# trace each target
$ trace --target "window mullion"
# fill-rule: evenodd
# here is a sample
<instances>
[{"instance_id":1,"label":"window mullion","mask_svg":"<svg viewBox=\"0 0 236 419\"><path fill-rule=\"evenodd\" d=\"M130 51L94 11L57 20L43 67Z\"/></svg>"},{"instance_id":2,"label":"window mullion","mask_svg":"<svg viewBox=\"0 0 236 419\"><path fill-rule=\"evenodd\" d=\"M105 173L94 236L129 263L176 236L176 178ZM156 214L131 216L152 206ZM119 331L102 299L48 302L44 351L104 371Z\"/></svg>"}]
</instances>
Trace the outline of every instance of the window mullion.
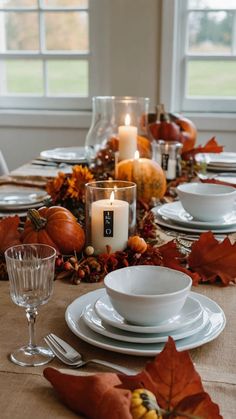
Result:
<instances>
[{"instance_id":1,"label":"window mullion","mask_svg":"<svg viewBox=\"0 0 236 419\"><path fill-rule=\"evenodd\" d=\"M236 55L236 11L234 11L233 14L233 19L232 36L232 43L231 50L233 55Z\"/></svg>"}]
</instances>

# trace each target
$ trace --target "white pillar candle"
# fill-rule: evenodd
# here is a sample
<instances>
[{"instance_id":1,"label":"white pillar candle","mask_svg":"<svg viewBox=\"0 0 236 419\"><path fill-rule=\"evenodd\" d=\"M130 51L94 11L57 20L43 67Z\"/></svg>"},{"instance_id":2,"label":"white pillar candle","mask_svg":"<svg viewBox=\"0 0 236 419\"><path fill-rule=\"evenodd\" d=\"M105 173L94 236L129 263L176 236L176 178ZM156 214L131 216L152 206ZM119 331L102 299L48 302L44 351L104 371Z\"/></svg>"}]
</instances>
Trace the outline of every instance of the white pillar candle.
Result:
<instances>
[{"instance_id":1,"label":"white pillar candle","mask_svg":"<svg viewBox=\"0 0 236 419\"><path fill-rule=\"evenodd\" d=\"M134 158L135 151L137 150L137 127L133 126L130 125L130 116L128 113L125 118L125 125L123 126L118 127L119 147L119 161L123 160L130 159Z\"/></svg>"},{"instance_id":2,"label":"white pillar candle","mask_svg":"<svg viewBox=\"0 0 236 419\"><path fill-rule=\"evenodd\" d=\"M91 209L91 242L96 254L106 252L106 245L111 246L113 252L119 250L123 250L126 248L128 240L129 216L129 206L128 202L122 200L114 199L114 192L112 192L110 199L104 199L93 202Z\"/></svg>"}]
</instances>

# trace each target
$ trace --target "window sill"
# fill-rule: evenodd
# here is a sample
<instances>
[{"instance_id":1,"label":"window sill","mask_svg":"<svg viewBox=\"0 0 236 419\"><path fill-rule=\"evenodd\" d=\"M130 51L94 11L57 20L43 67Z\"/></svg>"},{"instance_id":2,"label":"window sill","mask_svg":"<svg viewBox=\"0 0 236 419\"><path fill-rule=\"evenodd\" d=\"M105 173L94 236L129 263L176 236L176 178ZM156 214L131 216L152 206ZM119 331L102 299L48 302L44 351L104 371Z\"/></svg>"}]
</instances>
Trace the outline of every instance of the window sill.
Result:
<instances>
[{"instance_id":1,"label":"window sill","mask_svg":"<svg viewBox=\"0 0 236 419\"><path fill-rule=\"evenodd\" d=\"M66 128L71 129L75 128L88 129L91 123L91 119L92 111L43 111L9 110L0 111L0 127L17 128L17 127L26 128Z\"/></svg>"},{"instance_id":2,"label":"window sill","mask_svg":"<svg viewBox=\"0 0 236 419\"><path fill-rule=\"evenodd\" d=\"M185 116L193 121L199 131L210 131L214 130L214 132L232 132L236 131L236 117L235 113L228 114L220 113L185 113L184 116Z\"/></svg>"},{"instance_id":3,"label":"window sill","mask_svg":"<svg viewBox=\"0 0 236 419\"><path fill-rule=\"evenodd\" d=\"M0 111L0 127L17 128L55 128L76 129L88 129L91 123L92 111L31 111L8 110ZM201 113L195 113L185 113L184 116L185 116L193 121L199 131L210 131L214 130L214 132L232 132L236 131L236 121L235 114Z\"/></svg>"}]
</instances>

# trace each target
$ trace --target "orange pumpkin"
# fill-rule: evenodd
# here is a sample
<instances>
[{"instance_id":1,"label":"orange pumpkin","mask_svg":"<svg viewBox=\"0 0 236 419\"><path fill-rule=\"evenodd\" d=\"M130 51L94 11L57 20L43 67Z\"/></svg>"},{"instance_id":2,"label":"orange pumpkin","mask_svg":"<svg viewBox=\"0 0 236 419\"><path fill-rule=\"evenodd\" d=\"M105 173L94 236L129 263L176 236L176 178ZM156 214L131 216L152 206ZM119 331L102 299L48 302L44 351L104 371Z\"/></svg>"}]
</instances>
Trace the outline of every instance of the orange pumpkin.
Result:
<instances>
[{"instance_id":1,"label":"orange pumpkin","mask_svg":"<svg viewBox=\"0 0 236 419\"><path fill-rule=\"evenodd\" d=\"M64 254L70 254L75 251L80 253L85 243L85 235L84 231L77 221L73 214L68 210L59 206L53 206L49 208L45 207L40 208L39 210L33 209L28 210L27 218L22 235L22 239L23 243L41 243L50 245L56 249L57 253Z\"/></svg>"},{"instance_id":2,"label":"orange pumpkin","mask_svg":"<svg viewBox=\"0 0 236 419\"><path fill-rule=\"evenodd\" d=\"M189 119L179 114L169 114L170 116L171 121L175 122L180 128L180 133L179 140L183 145L182 153L183 153L190 150L194 148L196 142L197 136L197 130L193 122Z\"/></svg>"},{"instance_id":3,"label":"orange pumpkin","mask_svg":"<svg viewBox=\"0 0 236 419\"><path fill-rule=\"evenodd\" d=\"M152 160L145 158L139 158L141 159L128 160L124 160L118 163L116 170L117 175L117 179L121 180L134 181L137 185L137 198L149 203L152 197L161 199L164 195L166 191L166 178L164 172L158 163Z\"/></svg>"},{"instance_id":4,"label":"orange pumpkin","mask_svg":"<svg viewBox=\"0 0 236 419\"><path fill-rule=\"evenodd\" d=\"M152 154L152 151L151 142L148 138L138 135L137 138L137 146L140 156L140 157L151 158Z\"/></svg>"},{"instance_id":5,"label":"orange pumpkin","mask_svg":"<svg viewBox=\"0 0 236 419\"><path fill-rule=\"evenodd\" d=\"M151 135L154 140L177 141L181 142L183 144L182 153L186 152L193 148L196 142L197 136L197 130L193 122L189 119L180 114L174 114L165 112L164 105L158 105L157 108L156 121L153 122L154 114L150 114L150 119L149 130Z\"/></svg>"}]
</instances>

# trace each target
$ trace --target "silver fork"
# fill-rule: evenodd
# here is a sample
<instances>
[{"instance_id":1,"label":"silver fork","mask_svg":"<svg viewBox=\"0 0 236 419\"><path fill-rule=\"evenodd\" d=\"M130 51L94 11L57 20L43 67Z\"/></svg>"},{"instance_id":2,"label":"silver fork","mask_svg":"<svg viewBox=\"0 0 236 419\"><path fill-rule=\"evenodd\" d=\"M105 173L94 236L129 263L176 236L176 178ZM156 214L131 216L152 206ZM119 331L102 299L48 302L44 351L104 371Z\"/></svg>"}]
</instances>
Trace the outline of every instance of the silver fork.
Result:
<instances>
[{"instance_id":1,"label":"silver fork","mask_svg":"<svg viewBox=\"0 0 236 419\"><path fill-rule=\"evenodd\" d=\"M63 363L67 365L75 368L79 368L89 363L92 363L104 366L120 372L127 375L134 375L138 373L133 370L124 367L107 361L96 359L92 359L85 361L82 359L82 355L67 343L63 340L54 334L51 333L44 338L44 339L47 344L52 351L58 359L60 359Z\"/></svg>"}]
</instances>

